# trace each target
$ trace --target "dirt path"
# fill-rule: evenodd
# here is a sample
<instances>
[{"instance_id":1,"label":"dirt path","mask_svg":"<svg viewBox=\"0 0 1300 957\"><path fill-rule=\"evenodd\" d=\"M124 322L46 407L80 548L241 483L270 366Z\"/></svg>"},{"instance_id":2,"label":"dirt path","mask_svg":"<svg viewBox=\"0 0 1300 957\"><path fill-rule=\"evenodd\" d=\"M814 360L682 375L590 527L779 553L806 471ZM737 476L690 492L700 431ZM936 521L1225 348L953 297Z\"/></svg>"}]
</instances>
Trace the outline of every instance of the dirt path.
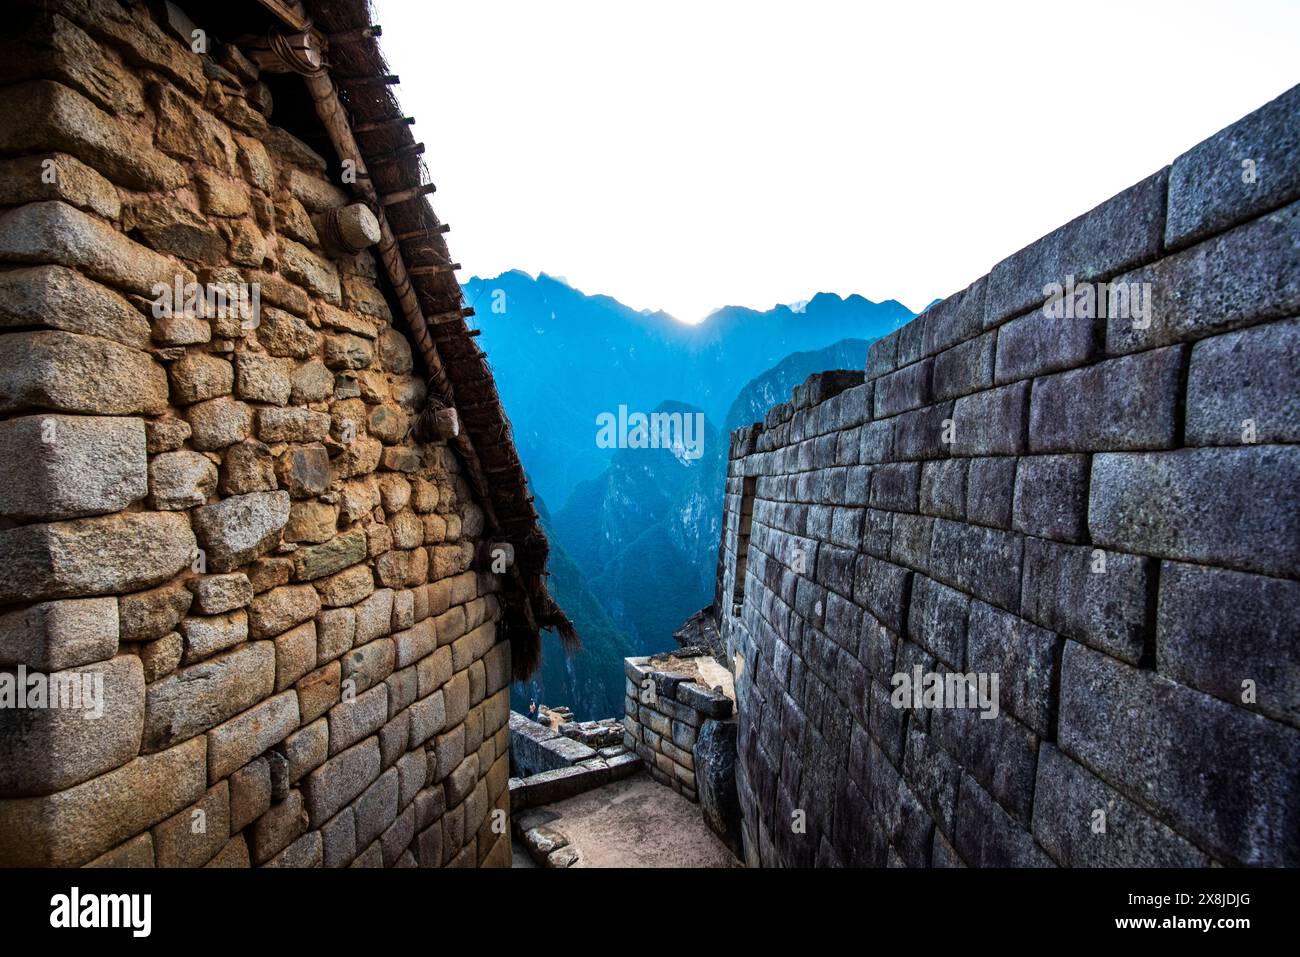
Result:
<instances>
[{"instance_id":1,"label":"dirt path","mask_svg":"<svg viewBox=\"0 0 1300 957\"><path fill-rule=\"evenodd\" d=\"M740 863L705 825L698 806L655 782L643 772L623 780L576 796L544 808L560 816L548 825L564 833L581 854L576 867L740 867Z\"/></svg>"}]
</instances>

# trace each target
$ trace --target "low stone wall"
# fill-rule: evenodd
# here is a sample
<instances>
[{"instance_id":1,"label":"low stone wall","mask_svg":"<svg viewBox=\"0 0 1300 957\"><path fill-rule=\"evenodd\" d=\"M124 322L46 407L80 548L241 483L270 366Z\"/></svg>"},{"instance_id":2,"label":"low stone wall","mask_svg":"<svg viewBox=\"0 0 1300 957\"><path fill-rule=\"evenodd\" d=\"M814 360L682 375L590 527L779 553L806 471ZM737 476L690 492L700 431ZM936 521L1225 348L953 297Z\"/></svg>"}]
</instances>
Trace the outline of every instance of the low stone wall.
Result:
<instances>
[{"instance_id":1,"label":"low stone wall","mask_svg":"<svg viewBox=\"0 0 1300 957\"><path fill-rule=\"evenodd\" d=\"M616 719L608 722L566 723L557 731L511 710L509 718L511 773L509 784L511 807L515 810L551 803L635 773L641 765L641 759L621 742L622 734ZM594 743L603 743L598 750L580 740L585 736ZM611 727L619 732L617 742L609 743ZM583 724L598 726L588 729Z\"/></svg>"},{"instance_id":2,"label":"low stone wall","mask_svg":"<svg viewBox=\"0 0 1300 957\"><path fill-rule=\"evenodd\" d=\"M607 752L618 753L626 750L623 741L624 735L622 721L618 718L606 718L598 720L579 722L568 721L560 725L558 729L561 735L593 749L605 756Z\"/></svg>"},{"instance_id":3,"label":"low stone wall","mask_svg":"<svg viewBox=\"0 0 1300 957\"><path fill-rule=\"evenodd\" d=\"M695 670L668 655L659 658L639 657L624 659L626 681L625 712L625 744L639 755L654 779L692 801L698 801L695 748L702 727L707 720L725 718L732 714L733 702L726 694L703 686L693 679Z\"/></svg>"},{"instance_id":4,"label":"low stone wall","mask_svg":"<svg viewBox=\"0 0 1300 957\"><path fill-rule=\"evenodd\" d=\"M563 767L615 758L627 752L622 743L622 731L617 719L608 719L605 734L593 733L574 723L567 723L557 730L532 720L517 712L511 711L509 719L511 768L512 776L522 777Z\"/></svg>"}]
</instances>

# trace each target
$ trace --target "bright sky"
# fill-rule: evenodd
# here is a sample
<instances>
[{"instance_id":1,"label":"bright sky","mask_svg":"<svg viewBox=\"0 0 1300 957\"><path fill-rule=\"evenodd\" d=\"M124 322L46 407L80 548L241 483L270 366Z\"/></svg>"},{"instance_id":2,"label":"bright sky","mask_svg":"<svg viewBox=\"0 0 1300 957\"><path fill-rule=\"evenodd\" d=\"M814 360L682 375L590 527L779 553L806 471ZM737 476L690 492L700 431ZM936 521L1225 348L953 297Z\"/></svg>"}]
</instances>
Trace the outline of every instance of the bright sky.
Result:
<instances>
[{"instance_id":1,"label":"bright sky","mask_svg":"<svg viewBox=\"0 0 1300 957\"><path fill-rule=\"evenodd\" d=\"M609 294L635 308L661 308L688 322L726 303L765 308L825 291L901 301L913 310L963 287L1002 258L1172 161L1178 154L1299 82L1300 0L1012 2L767 2L763 0L377 0L382 42L438 189L433 199L465 278L514 268L563 276L584 292Z\"/></svg>"}]
</instances>

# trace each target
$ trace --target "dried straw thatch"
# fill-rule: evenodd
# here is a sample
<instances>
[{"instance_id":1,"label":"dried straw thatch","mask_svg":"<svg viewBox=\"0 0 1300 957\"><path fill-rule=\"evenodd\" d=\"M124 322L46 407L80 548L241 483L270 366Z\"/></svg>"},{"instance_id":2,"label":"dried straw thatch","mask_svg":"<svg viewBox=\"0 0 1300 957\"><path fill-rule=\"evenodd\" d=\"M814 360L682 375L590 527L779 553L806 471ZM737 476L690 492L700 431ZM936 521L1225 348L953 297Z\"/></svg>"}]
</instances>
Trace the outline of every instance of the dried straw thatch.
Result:
<instances>
[{"instance_id":1,"label":"dried straw thatch","mask_svg":"<svg viewBox=\"0 0 1300 957\"><path fill-rule=\"evenodd\" d=\"M548 547L513 440L511 428L484 355L465 322L461 289L453 271L424 271L420 267L447 266L452 262L438 219L423 197L386 205L383 210L394 234L427 328L407 330L429 373L429 401L432 408L451 406L459 412L462 436L453 443L487 516L487 537L512 543L516 558L503 593L504 626L511 643L516 678L529 675L540 662L540 629L556 629L569 647L577 647L577 636L570 621L549 595L546 570ZM410 125L405 123L392 86L375 80L390 73L377 40L364 34L374 20L367 0L307 0L301 7L324 37L347 37L346 42L330 42L326 50L326 65L374 186L380 197L419 187L430 182Z\"/></svg>"}]
</instances>

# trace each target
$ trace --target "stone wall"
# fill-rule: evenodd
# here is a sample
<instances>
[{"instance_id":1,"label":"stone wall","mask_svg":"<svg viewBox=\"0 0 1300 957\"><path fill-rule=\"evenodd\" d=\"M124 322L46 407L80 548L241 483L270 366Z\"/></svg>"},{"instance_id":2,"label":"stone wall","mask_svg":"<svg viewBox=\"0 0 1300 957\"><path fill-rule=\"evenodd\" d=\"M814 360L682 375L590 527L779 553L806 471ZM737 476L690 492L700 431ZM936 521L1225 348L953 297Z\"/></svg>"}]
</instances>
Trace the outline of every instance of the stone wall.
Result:
<instances>
[{"instance_id":1,"label":"stone wall","mask_svg":"<svg viewBox=\"0 0 1300 957\"><path fill-rule=\"evenodd\" d=\"M607 759L622 758L629 752L623 745L623 724L618 718L611 718L580 723L569 721L554 728L533 720L513 710L509 715L511 775L522 778L538 773L576 765L598 768L605 767ZM633 755L631 761L621 760L620 764L636 762Z\"/></svg>"},{"instance_id":2,"label":"stone wall","mask_svg":"<svg viewBox=\"0 0 1300 957\"><path fill-rule=\"evenodd\" d=\"M725 694L700 682L690 660L679 660L671 656L624 658L625 688L624 744L639 756L654 779L692 801L700 800L695 749L703 727L712 719L724 719L732 714L733 700Z\"/></svg>"},{"instance_id":3,"label":"stone wall","mask_svg":"<svg viewBox=\"0 0 1300 957\"><path fill-rule=\"evenodd\" d=\"M814 376L758 424L733 434L715 615L735 670L739 720L739 784L748 864L897 866L1300 864L1300 514L1294 506L1300 462L1300 87L1179 157L1173 164L996 265L991 272L871 347L865 372ZM895 707L895 675L999 675L996 718L969 708ZM1150 321L1115 298L1106 318L1087 313L1082 283L1151 284ZM1043 302L1072 281L1076 318L1048 318ZM737 581L738 543L746 536L748 569Z\"/></svg>"},{"instance_id":4,"label":"stone wall","mask_svg":"<svg viewBox=\"0 0 1300 957\"><path fill-rule=\"evenodd\" d=\"M408 437L425 390L370 253L342 254L326 246L323 217L346 201L320 156L266 119L273 102L254 64L217 41L210 54L196 54L141 5L98 0L59 0L11 13L0 74L0 454L7 470L0 505L0 689L76 681L103 709L95 718L68 706L0 707L0 865L508 865L508 643L497 635L499 579L472 564L485 519L449 449ZM260 313L156 311L161 289L179 283L246 283L260 293Z\"/></svg>"},{"instance_id":5,"label":"stone wall","mask_svg":"<svg viewBox=\"0 0 1300 957\"><path fill-rule=\"evenodd\" d=\"M509 798L512 812L553 803L634 774L641 766L641 759L623 744L623 726L621 720L613 718L581 723L567 722L554 729L513 711L509 714L509 755L510 761Z\"/></svg>"}]
</instances>

